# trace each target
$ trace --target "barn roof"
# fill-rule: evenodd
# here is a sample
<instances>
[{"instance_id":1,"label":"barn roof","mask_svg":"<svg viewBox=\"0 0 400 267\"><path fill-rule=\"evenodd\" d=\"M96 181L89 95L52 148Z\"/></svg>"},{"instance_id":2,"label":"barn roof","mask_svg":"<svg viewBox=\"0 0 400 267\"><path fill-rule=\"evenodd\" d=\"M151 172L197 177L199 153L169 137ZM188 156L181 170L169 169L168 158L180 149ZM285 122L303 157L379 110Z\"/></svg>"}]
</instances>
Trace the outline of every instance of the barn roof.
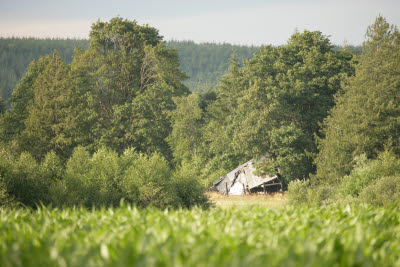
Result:
<instances>
[{"instance_id":1,"label":"barn roof","mask_svg":"<svg viewBox=\"0 0 400 267\"><path fill-rule=\"evenodd\" d=\"M259 175L253 174L256 170L254 166L255 161L251 160L239 166L227 174L221 177L213 183L214 187L221 193L227 194L227 189L229 194L241 194L240 191L243 191L243 187L250 191L251 189L272 181L278 178L277 176Z\"/></svg>"}]
</instances>

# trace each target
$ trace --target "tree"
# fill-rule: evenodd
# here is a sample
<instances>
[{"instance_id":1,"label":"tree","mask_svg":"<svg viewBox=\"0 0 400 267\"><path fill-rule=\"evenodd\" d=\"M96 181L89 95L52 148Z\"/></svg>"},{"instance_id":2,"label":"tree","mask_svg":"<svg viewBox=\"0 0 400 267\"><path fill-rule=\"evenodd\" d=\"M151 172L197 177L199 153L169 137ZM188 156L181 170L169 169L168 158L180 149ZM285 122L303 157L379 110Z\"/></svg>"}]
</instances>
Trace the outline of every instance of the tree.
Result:
<instances>
[{"instance_id":1,"label":"tree","mask_svg":"<svg viewBox=\"0 0 400 267\"><path fill-rule=\"evenodd\" d=\"M9 143L16 143L21 151L29 151L38 158L43 157L48 150L53 150L64 159L68 158L75 146L80 145L93 152L105 146L112 148L121 153L127 148L131 147L143 152L159 152L170 158L171 152L165 139L171 130L168 112L176 107L172 98L188 93L188 89L181 83L186 77L179 69L179 61L176 52L168 48L155 28L139 25L134 21L113 18L108 22L99 21L93 25L90 34L90 44L88 50L75 49L75 55L70 65L63 62L59 53L55 52L52 58L47 56L31 64L27 74L13 94L11 100L12 108L2 118L6 127L2 127L3 140Z\"/></svg>"},{"instance_id":2,"label":"tree","mask_svg":"<svg viewBox=\"0 0 400 267\"><path fill-rule=\"evenodd\" d=\"M241 162L257 157L264 157L279 172L289 180L306 177L313 171L312 158L308 155L317 151L314 142L315 135L319 133L319 125L334 103L333 95L340 90L342 78L352 73L350 62L352 55L345 51L333 51L333 47L327 37L318 32L305 32L295 33L289 41L288 45L275 48L270 46L263 47L252 59L245 61L245 67L239 70L238 66L231 68L230 73L222 79L216 102L210 108L211 116L210 125L215 125L208 138L211 148L216 148L214 155L221 157L228 155L231 163L235 166ZM215 142L211 141L213 137Z\"/></svg>"},{"instance_id":3,"label":"tree","mask_svg":"<svg viewBox=\"0 0 400 267\"><path fill-rule=\"evenodd\" d=\"M184 161L188 162L192 161L196 161L201 152L203 117L203 112L200 107L200 95L193 93L188 96L184 96L177 98L173 98L176 105L176 109L172 110L170 114L172 122L172 130L167 140L172 149L175 162L180 162Z\"/></svg>"},{"instance_id":4,"label":"tree","mask_svg":"<svg viewBox=\"0 0 400 267\"><path fill-rule=\"evenodd\" d=\"M179 62L176 52L168 48L159 35L157 30L146 25L142 27L134 21L123 20L122 18L114 18L108 22L99 21L93 25L90 35L90 46L87 50L75 58L72 67L82 74L84 82L84 86L88 88L86 96L94 105L89 113L97 115L92 124L92 133L96 138L94 148L98 148L104 145L114 148L120 153L130 146L142 152L153 152L158 151L168 158L170 153L165 139L169 134L171 127L166 112L174 108L172 98L189 92L182 82L186 77L179 69Z\"/></svg>"},{"instance_id":5,"label":"tree","mask_svg":"<svg viewBox=\"0 0 400 267\"><path fill-rule=\"evenodd\" d=\"M355 162L355 157L365 153L368 158L375 159L378 154L386 149L393 150L398 156L400 152L400 102L400 33L396 27L391 25L382 17L378 17L373 25L368 28L366 35L367 39L363 45L363 51L355 71L355 76L349 78L343 90L336 96L336 105L332 110L328 118L324 121L323 128L324 139L320 140L319 145L320 152L315 160L317 167L317 178L332 183L339 182L344 175L349 174Z\"/></svg>"},{"instance_id":6,"label":"tree","mask_svg":"<svg viewBox=\"0 0 400 267\"><path fill-rule=\"evenodd\" d=\"M244 69L240 69L240 64L237 58L233 55L230 60L229 67L229 73L223 76L216 87L216 99L210 103L206 110L205 118L206 122L203 134L206 157L211 161L215 168L228 170L235 167L238 163L246 159L244 150L238 149L235 142L232 142L235 132L238 129L240 121L238 119L237 113L238 99L243 96L243 91L247 89L244 78Z\"/></svg>"},{"instance_id":7,"label":"tree","mask_svg":"<svg viewBox=\"0 0 400 267\"><path fill-rule=\"evenodd\" d=\"M56 50L51 58L48 62L42 73L38 75L36 80L32 87L34 96L27 109L28 115L24 123L25 127L22 133L22 145L26 151L30 152L38 158L42 158L48 151L53 150L59 155L66 157L72 152L73 142L72 138L69 133L71 128L74 128L73 106L71 102L72 98L72 90L69 65L63 62L63 61Z\"/></svg>"}]
</instances>

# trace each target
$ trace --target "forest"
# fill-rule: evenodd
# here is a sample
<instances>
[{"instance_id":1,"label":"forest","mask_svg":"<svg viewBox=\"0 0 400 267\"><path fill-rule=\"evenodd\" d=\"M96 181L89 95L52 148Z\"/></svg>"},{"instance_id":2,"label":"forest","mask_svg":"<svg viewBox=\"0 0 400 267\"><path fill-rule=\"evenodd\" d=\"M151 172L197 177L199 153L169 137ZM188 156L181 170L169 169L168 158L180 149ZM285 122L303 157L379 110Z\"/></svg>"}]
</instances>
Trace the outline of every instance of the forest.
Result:
<instances>
[{"instance_id":1,"label":"forest","mask_svg":"<svg viewBox=\"0 0 400 267\"><path fill-rule=\"evenodd\" d=\"M336 46L320 31L295 31L285 45L252 47L223 44L196 44L190 41L165 41L156 28L119 17L93 23L88 40L26 39L0 39L0 83L3 99L0 109L0 266L266 266L400 266L400 31L380 15L367 29L362 47ZM283 191L268 195L225 196L208 190L216 180L250 159L255 162L256 172L262 175L278 176L283 182ZM240 205L223 206L217 203L219 199ZM283 200L275 206L267 206L275 198Z\"/></svg>"},{"instance_id":2,"label":"forest","mask_svg":"<svg viewBox=\"0 0 400 267\"><path fill-rule=\"evenodd\" d=\"M118 206L121 199L142 207L149 205L162 208L211 204L203 193L215 180L249 159L259 159L258 169L261 173L281 175L293 203L318 204L367 202L385 206L399 199L400 148L399 95L400 37L398 29L381 16L368 28L361 54L357 47L335 47L325 35L318 31L295 32L285 46L237 47L226 44L195 44L191 42L164 42L157 29L118 17L106 22L99 21L92 26L89 43L84 40L62 40L2 39L2 58L14 59L9 69L18 70L24 64L22 58L36 57L52 46L60 49L33 60L25 71L19 70L13 77L23 76L2 109L0 129L0 184L2 205L22 205L34 207L39 203L56 206ZM190 91L185 82L193 74L190 84L199 86ZM222 63L226 58L228 67L226 74ZM20 49L26 53L9 53Z\"/></svg>"},{"instance_id":3,"label":"forest","mask_svg":"<svg viewBox=\"0 0 400 267\"><path fill-rule=\"evenodd\" d=\"M61 58L67 63L71 63L74 53L74 47L87 49L89 45L89 40L69 39L45 39L23 38L0 38L0 95L5 102L9 99L13 90L24 75L30 62L37 60L41 57L52 53L57 50ZM227 44L205 43L197 44L191 41L167 41L168 47L177 50L180 61L180 69L187 74L187 78L183 83L192 91L199 88L203 89L215 86L218 79L228 72L228 61L233 53L241 60L249 58L258 50L258 47L242 46Z\"/></svg>"},{"instance_id":4,"label":"forest","mask_svg":"<svg viewBox=\"0 0 400 267\"><path fill-rule=\"evenodd\" d=\"M245 59L250 58L260 47L231 45L227 43L220 44L212 43L204 43L198 44L191 41L167 41L167 45L177 51L180 61L180 69L187 75L187 79L183 82L191 91L212 88L217 84L218 79L228 72L228 62L233 53L241 62ZM41 57L53 53L56 49L63 60L67 63L71 63L74 53L74 48L78 47L83 49L87 49L89 45L89 40L69 39L45 39L23 38L0 38L0 95L3 101L7 101L11 96L13 90L24 75L30 62L37 60ZM348 46L347 48L360 55L361 51L361 46ZM334 46L335 51L343 48L340 46Z\"/></svg>"}]
</instances>

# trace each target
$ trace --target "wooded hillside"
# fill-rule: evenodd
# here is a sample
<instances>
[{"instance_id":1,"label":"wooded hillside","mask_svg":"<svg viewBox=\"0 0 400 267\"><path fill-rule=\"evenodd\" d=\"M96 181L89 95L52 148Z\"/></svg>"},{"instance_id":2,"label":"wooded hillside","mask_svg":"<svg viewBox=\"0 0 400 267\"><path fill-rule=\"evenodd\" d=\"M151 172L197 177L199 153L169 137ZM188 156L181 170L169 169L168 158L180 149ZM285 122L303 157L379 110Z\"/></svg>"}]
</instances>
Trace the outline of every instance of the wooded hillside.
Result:
<instances>
[{"instance_id":1,"label":"wooded hillside","mask_svg":"<svg viewBox=\"0 0 400 267\"><path fill-rule=\"evenodd\" d=\"M12 91L26 72L29 63L45 55L52 54L54 50L58 51L61 58L67 63L71 63L74 52L74 47L87 48L89 44L89 40L59 39L9 38L0 38L0 95L4 101L10 98ZM198 44L191 41L168 41L168 46L177 50L180 61L180 68L189 78L183 82L192 91L199 87L211 87L216 85L219 78L228 72L228 62L233 53L241 61L251 57L260 47L248 46L242 46L227 44L206 43ZM349 47L349 49L359 54L361 47ZM335 49L341 49L338 45Z\"/></svg>"}]
</instances>

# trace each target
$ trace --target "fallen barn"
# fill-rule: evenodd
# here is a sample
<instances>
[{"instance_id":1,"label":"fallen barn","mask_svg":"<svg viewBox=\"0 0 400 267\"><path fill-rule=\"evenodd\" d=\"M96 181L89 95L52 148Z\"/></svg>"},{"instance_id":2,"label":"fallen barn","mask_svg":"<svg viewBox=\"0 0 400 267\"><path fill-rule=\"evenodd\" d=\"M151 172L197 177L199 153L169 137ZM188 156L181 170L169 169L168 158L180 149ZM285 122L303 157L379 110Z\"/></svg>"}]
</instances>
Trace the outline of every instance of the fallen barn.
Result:
<instances>
[{"instance_id":1,"label":"fallen barn","mask_svg":"<svg viewBox=\"0 0 400 267\"><path fill-rule=\"evenodd\" d=\"M274 187L275 190L279 189L282 190L282 182L278 176L268 176L267 174L259 175L255 175L254 173L256 170L254 166L255 162L253 161L248 161L222 177L213 183L213 189L222 193L226 195L241 195L260 192L267 194L267 187L275 186Z\"/></svg>"}]
</instances>

